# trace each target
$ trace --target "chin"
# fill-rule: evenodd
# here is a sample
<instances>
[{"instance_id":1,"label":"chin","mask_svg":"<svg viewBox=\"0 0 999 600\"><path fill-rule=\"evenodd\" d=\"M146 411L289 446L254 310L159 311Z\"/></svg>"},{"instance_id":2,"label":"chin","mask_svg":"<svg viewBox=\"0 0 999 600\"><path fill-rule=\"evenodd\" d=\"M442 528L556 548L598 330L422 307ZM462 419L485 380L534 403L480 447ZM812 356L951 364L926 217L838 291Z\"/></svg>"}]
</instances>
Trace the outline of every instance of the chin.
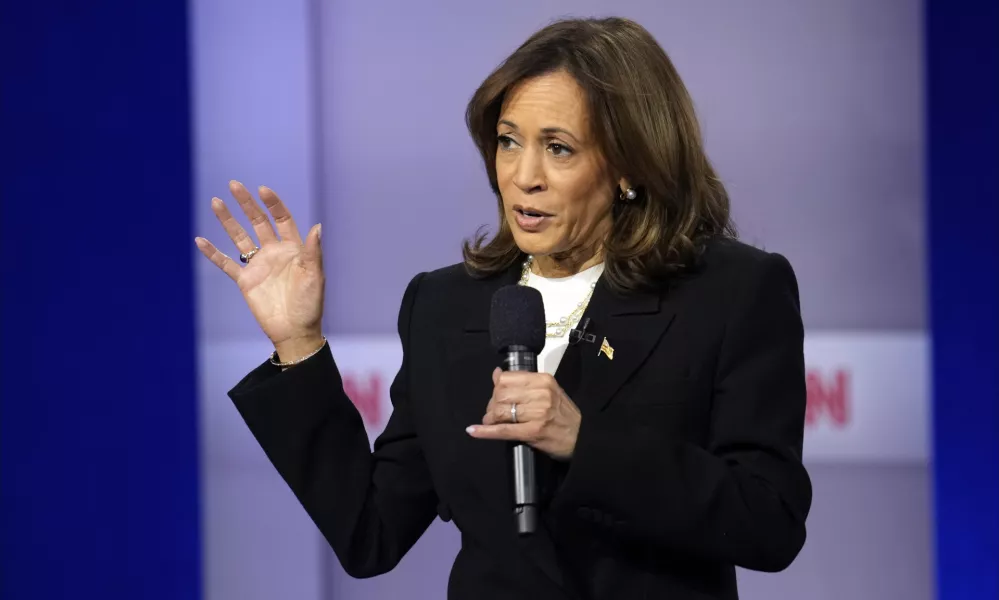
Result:
<instances>
[{"instance_id":1,"label":"chin","mask_svg":"<svg viewBox=\"0 0 999 600\"><path fill-rule=\"evenodd\" d=\"M542 256L550 254L554 251L556 245L549 240L544 236L515 231L513 235L515 243L521 251L528 255L537 256Z\"/></svg>"}]
</instances>

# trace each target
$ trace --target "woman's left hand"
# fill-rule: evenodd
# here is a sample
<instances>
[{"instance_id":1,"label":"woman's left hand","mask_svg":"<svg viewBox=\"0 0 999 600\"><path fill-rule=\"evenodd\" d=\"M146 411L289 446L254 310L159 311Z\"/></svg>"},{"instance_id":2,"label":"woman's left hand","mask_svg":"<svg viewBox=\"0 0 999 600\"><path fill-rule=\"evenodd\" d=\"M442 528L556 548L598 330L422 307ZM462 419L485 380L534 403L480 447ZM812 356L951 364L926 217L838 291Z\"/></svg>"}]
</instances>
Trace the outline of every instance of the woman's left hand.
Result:
<instances>
[{"instance_id":1,"label":"woman's left hand","mask_svg":"<svg viewBox=\"0 0 999 600\"><path fill-rule=\"evenodd\" d=\"M565 393L551 375L544 373L520 372L503 372L498 368L493 371L494 390L481 425L473 425L466 430L472 437L484 439L521 441L559 460L569 460L573 454L581 421L581 414L578 408ZM513 422L513 409L516 405L516 423Z\"/></svg>"}]
</instances>

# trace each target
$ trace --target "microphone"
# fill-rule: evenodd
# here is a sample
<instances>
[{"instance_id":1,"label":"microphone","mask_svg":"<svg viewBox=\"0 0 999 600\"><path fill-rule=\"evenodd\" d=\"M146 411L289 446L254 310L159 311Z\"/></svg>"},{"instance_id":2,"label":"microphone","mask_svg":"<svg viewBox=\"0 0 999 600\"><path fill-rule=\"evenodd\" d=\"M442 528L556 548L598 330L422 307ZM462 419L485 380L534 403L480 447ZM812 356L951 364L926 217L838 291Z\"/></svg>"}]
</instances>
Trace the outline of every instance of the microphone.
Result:
<instances>
[{"instance_id":1,"label":"microphone","mask_svg":"<svg viewBox=\"0 0 999 600\"><path fill-rule=\"evenodd\" d=\"M587 334L586 331L591 320L588 316L578 329L574 328L570 329L568 338L569 340L568 345L576 345L583 341L590 343L594 343L597 337L593 334Z\"/></svg>"},{"instance_id":2,"label":"microphone","mask_svg":"<svg viewBox=\"0 0 999 600\"><path fill-rule=\"evenodd\" d=\"M490 320L490 333L492 345L503 357L501 368L505 371L520 371L537 372L537 355L545 346L545 318L542 296L536 289L518 285L508 285L497 290L492 297ZM518 534L531 534L536 530L539 510L534 451L530 446L517 441L513 447L513 480L514 512Z\"/></svg>"}]
</instances>

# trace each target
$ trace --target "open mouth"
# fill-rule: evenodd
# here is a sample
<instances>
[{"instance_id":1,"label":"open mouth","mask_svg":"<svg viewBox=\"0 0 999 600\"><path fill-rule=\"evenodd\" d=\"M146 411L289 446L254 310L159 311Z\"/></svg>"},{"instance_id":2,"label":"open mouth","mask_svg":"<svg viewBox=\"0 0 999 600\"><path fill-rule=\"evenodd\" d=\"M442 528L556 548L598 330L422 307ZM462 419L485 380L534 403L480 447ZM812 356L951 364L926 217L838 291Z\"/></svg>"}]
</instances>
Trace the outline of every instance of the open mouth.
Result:
<instances>
[{"instance_id":1,"label":"open mouth","mask_svg":"<svg viewBox=\"0 0 999 600\"><path fill-rule=\"evenodd\" d=\"M514 220L521 231L532 233L538 233L544 230L551 224L553 215L537 209L533 207L517 205L512 208L515 216Z\"/></svg>"},{"instance_id":2,"label":"open mouth","mask_svg":"<svg viewBox=\"0 0 999 600\"><path fill-rule=\"evenodd\" d=\"M514 211L526 217L531 218L536 218L549 217L553 216L552 214L543 212L532 207L522 207L518 205L514 207Z\"/></svg>"}]
</instances>

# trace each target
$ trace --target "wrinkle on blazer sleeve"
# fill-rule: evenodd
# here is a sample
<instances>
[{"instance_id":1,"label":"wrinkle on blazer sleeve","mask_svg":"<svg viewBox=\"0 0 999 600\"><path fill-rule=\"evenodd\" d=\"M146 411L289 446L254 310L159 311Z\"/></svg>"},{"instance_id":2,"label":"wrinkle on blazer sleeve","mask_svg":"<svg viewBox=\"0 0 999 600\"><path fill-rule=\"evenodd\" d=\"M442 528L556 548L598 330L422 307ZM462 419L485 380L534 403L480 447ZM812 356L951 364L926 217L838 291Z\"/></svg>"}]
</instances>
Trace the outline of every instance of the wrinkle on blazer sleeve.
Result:
<instances>
[{"instance_id":1,"label":"wrinkle on blazer sleeve","mask_svg":"<svg viewBox=\"0 0 999 600\"><path fill-rule=\"evenodd\" d=\"M801 462L806 398L802 325L796 277L785 257L770 253L746 274L746 281L734 299L721 344L714 384L709 441L706 447L672 439L648 424L608 420L609 414L582 421L573 458L559 494L559 502L581 517L619 536L651 544L668 550L761 571L779 571L789 566L802 547L806 538L805 521L811 502L811 482Z\"/></svg>"},{"instance_id":2,"label":"wrinkle on blazer sleeve","mask_svg":"<svg viewBox=\"0 0 999 600\"><path fill-rule=\"evenodd\" d=\"M389 390L394 410L383 433L375 440L373 453L359 413L344 392L341 377L328 346L309 360L283 371L267 362L258 367L228 393L263 450L331 545L347 574L359 578L374 576L391 570L414 544L436 516L437 498L411 417L407 366L410 316L422 273L410 281L403 298L397 325L403 348L403 363Z\"/></svg>"}]
</instances>

